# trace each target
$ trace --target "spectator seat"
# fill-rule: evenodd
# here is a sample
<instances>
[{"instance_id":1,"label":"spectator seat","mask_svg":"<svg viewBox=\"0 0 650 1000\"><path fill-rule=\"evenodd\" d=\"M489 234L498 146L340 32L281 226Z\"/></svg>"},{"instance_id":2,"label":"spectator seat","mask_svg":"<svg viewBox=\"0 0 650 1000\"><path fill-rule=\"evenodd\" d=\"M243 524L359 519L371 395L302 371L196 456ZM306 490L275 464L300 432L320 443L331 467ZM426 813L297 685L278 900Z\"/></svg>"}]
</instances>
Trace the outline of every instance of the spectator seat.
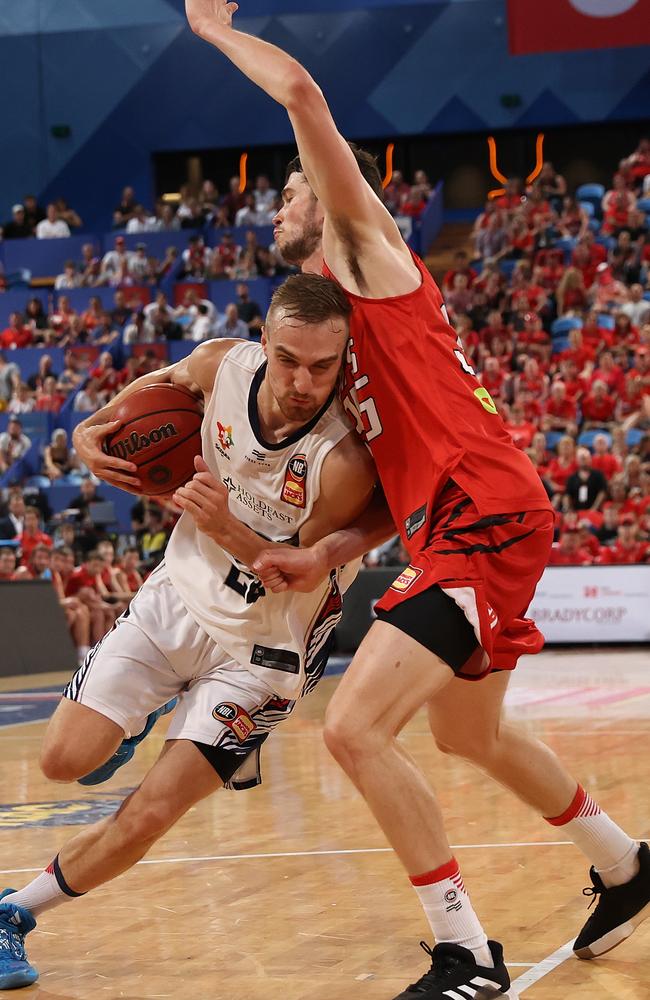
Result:
<instances>
[{"instance_id":1,"label":"spectator seat","mask_svg":"<svg viewBox=\"0 0 650 1000\"><path fill-rule=\"evenodd\" d=\"M551 332L553 339L560 337L565 337L573 329L580 329L583 325L582 319L578 317L567 316L554 320L551 326Z\"/></svg>"},{"instance_id":2,"label":"spectator seat","mask_svg":"<svg viewBox=\"0 0 650 1000\"><path fill-rule=\"evenodd\" d=\"M509 282L515 267L518 262L514 260L505 259L499 261L499 269Z\"/></svg>"},{"instance_id":3,"label":"spectator seat","mask_svg":"<svg viewBox=\"0 0 650 1000\"><path fill-rule=\"evenodd\" d=\"M598 183L587 183L578 187L576 193L576 197L579 202L589 202L592 206L596 215L601 216L601 203L605 193L605 189L603 185Z\"/></svg>"},{"instance_id":4,"label":"spectator seat","mask_svg":"<svg viewBox=\"0 0 650 1000\"><path fill-rule=\"evenodd\" d=\"M595 217L595 211L593 203L590 201L586 201L580 200L579 203L580 208L584 210L587 214L590 219Z\"/></svg>"},{"instance_id":5,"label":"spectator seat","mask_svg":"<svg viewBox=\"0 0 650 1000\"><path fill-rule=\"evenodd\" d=\"M615 320L613 316L609 314L605 313L606 314L598 314L598 327L609 331L615 329Z\"/></svg>"},{"instance_id":6,"label":"spectator seat","mask_svg":"<svg viewBox=\"0 0 650 1000\"><path fill-rule=\"evenodd\" d=\"M586 447L593 451L593 442L596 435L603 434L606 436L609 448L612 444L612 440L611 436L607 430L595 428L581 432L577 441L578 445Z\"/></svg>"},{"instance_id":7,"label":"spectator seat","mask_svg":"<svg viewBox=\"0 0 650 1000\"><path fill-rule=\"evenodd\" d=\"M554 450L557 445L562 437L564 436L564 432L556 431L547 431L545 435L547 448L549 451Z\"/></svg>"},{"instance_id":8,"label":"spectator seat","mask_svg":"<svg viewBox=\"0 0 650 1000\"><path fill-rule=\"evenodd\" d=\"M637 201L637 208L641 211L643 211L646 215L650 215L650 198L643 198Z\"/></svg>"},{"instance_id":9,"label":"spectator seat","mask_svg":"<svg viewBox=\"0 0 650 1000\"><path fill-rule=\"evenodd\" d=\"M626 435L626 442L629 447L633 448L640 444L646 433L638 428L629 428Z\"/></svg>"}]
</instances>

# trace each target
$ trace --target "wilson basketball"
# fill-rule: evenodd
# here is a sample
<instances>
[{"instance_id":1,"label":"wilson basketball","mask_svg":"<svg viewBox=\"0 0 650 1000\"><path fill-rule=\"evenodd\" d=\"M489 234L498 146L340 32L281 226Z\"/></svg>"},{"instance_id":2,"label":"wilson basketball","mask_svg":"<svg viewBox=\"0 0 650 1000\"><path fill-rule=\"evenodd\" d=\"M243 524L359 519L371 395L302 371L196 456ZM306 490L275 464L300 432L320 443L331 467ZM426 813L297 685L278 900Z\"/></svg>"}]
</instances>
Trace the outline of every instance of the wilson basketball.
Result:
<instances>
[{"instance_id":1,"label":"wilson basketball","mask_svg":"<svg viewBox=\"0 0 650 1000\"><path fill-rule=\"evenodd\" d=\"M138 492L152 496L169 493L186 483L194 474L194 457L201 452L201 437L202 407L196 397L185 388L171 384L158 384L145 387L130 395L117 407L114 419L122 420L122 426L105 440L104 450L109 454L137 465L142 488Z\"/></svg>"}]
</instances>

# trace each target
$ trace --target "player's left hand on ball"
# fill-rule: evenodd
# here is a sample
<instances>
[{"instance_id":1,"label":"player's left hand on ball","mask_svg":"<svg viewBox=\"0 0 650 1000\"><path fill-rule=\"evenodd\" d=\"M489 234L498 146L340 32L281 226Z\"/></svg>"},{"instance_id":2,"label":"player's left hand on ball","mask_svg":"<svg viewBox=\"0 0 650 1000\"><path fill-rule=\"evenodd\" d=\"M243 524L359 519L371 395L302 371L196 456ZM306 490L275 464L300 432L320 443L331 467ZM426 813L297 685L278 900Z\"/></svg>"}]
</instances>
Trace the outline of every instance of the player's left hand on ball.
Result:
<instances>
[{"instance_id":1,"label":"player's left hand on ball","mask_svg":"<svg viewBox=\"0 0 650 1000\"><path fill-rule=\"evenodd\" d=\"M228 491L224 484L214 476L201 456L195 456L195 476L184 486L179 488L173 495L173 502L193 517L199 529L207 534L215 535L229 514L228 505Z\"/></svg>"},{"instance_id":2,"label":"player's left hand on ball","mask_svg":"<svg viewBox=\"0 0 650 1000\"><path fill-rule=\"evenodd\" d=\"M238 3L227 0L186 0L185 6L187 19L191 29L194 33L202 37L209 31L211 24L216 23L223 26L230 27L232 23L232 18L238 9Z\"/></svg>"}]
</instances>

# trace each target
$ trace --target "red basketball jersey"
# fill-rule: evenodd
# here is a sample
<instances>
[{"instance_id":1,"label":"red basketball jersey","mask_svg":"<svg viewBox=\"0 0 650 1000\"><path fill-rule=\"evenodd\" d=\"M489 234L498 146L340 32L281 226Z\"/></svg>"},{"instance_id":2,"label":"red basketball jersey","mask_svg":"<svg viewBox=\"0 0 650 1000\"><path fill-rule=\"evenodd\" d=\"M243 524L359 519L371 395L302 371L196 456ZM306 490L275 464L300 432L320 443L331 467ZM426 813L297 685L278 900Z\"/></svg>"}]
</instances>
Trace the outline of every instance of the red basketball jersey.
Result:
<instances>
[{"instance_id":1,"label":"red basketball jersey","mask_svg":"<svg viewBox=\"0 0 650 1000\"><path fill-rule=\"evenodd\" d=\"M393 518L410 554L426 546L431 515L437 498L450 476L472 499L481 516L551 508L532 461L514 446L487 390L481 386L448 319L441 293L420 258L413 256L422 276L421 286L410 294L382 299L367 299L345 291L353 307L342 397L343 405L371 450ZM324 275L337 280L325 264Z\"/></svg>"}]
</instances>

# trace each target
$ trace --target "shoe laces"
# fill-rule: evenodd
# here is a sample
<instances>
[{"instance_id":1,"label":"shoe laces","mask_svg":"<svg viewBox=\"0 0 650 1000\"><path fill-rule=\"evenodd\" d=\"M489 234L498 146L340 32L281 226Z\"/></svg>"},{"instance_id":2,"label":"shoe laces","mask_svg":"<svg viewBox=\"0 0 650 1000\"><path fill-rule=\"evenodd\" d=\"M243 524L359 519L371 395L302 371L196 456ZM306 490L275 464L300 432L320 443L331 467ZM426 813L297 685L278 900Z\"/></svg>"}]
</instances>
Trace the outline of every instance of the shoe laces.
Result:
<instances>
[{"instance_id":1,"label":"shoe laces","mask_svg":"<svg viewBox=\"0 0 650 1000\"><path fill-rule=\"evenodd\" d=\"M582 890L582 894L587 897L592 897L588 907L588 909L592 909L591 908L603 891L603 887L597 885L593 885L585 888Z\"/></svg>"},{"instance_id":2,"label":"shoe laces","mask_svg":"<svg viewBox=\"0 0 650 1000\"><path fill-rule=\"evenodd\" d=\"M424 941L420 941L420 946L431 959L431 967L417 982L410 985L406 990L413 992L425 992L435 987L445 985L446 981L451 977L460 963L459 959L439 948L435 956L435 967L434 963L434 950Z\"/></svg>"}]
</instances>

